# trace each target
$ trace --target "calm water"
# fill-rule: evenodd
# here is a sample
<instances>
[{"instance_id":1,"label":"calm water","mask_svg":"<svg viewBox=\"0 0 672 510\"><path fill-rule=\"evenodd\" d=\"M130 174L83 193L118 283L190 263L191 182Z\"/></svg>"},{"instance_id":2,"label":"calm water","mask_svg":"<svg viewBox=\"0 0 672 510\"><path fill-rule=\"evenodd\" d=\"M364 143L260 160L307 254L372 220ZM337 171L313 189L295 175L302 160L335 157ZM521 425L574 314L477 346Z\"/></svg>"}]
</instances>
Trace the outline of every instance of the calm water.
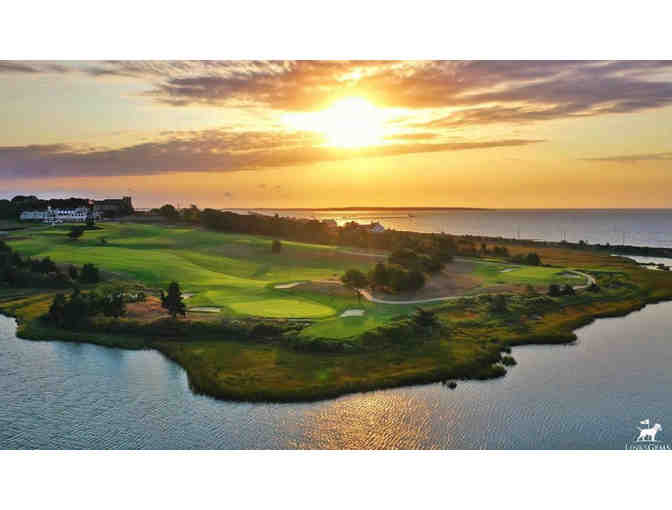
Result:
<instances>
[{"instance_id":1,"label":"calm water","mask_svg":"<svg viewBox=\"0 0 672 510\"><path fill-rule=\"evenodd\" d=\"M672 339L669 330L672 302L650 306L624 318L602 319L578 331L579 341L571 346L530 346L513 349L519 363L506 377L493 381L460 383L455 391L436 384L351 395L333 400L309 404L247 404L223 402L190 393L183 369L152 351L128 351L60 342L31 342L15 337L15 320L0 316L0 447L4 448L189 449L365 448L620 449L633 439L639 421L648 418L664 426L659 439L672 442Z\"/></svg>"},{"instance_id":2,"label":"calm water","mask_svg":"<svg viewBox=\"0 0 672 510\"><path fill-rule=\"evenodd\" d=\"M352 220L362 223L378 221L387 228L423 232L444 232L458 235L469 234L513 238L523 238L550 241L559 241L563 239L573 242L584 240L593 243L627 244L641 246L672 247L672 209L632 210L605 209L595 210L527 210L452 211L372 211L368 210L341 212L327 211L259 211L265 214L272 214L276 212L282 216L304 217L322 219L333 218L340 224Z\"/></svg>"}]
</instances>

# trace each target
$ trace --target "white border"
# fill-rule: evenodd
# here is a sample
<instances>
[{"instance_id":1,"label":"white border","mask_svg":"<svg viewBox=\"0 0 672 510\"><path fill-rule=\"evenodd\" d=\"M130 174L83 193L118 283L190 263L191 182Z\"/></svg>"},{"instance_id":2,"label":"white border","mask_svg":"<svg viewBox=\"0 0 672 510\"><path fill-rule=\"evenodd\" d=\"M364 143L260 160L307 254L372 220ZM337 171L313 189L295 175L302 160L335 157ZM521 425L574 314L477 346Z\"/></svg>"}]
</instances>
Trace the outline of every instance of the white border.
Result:
<instances>
[{"instance_id":1,"label":"white border","mask_svg":"<svg viewBox=\"0 0 672 510\"><path fill-rule=\"evenodd\" d=\"M58 502L66 504L68 509L119 508L288 508L296 509L481 508L514 509L535 508L618 508L658 508L665 499L665 474L669 465L668 458L656 452L442 452L403 452L17 452L2 455L3 508L53 508Z\"/></svg>"},{"instance_id":2,"label":"white border","mask_svg":"<svg viewBox=\"0 0 672 510\"><path fill-rule=\"evenodd\" d=\"M220 2L197 0L181 3L152 0L122 0L98 4L80 0L45 2L29 0L3 4L3 22L0 34L0 59L108 59L112 58L153 59L203 59L294 58L305 59L378 58L473 59L480 58L555 59L576 58L635 59L670 58L669 27L672 5L669 1L619 2L572 0L556 3L547 3L529 0L450 2L419 0L404 2L345 0L322 2L311 0Z\"/></svg>"},{"instance_id":3,"label":"white border","mask_svg":"<svg viewBox=\"0 0 672 510\"><path fill-rule=\"evenodd\" d=\"M351 1L327 2L191 2L120 1L110 3L22 1L3 6L3 26L0 35L0 57L9 59L202 58L232 59L251 58L544 58L670 58L669 28L670 2L632 3L569 1L559 3L527 2L375 2ZM202 508L213 507L372 508L540 508L607 508L658 508L665 497L666 452L179 452L1 452L0 478L4 508L52 507L64 502L68 508Z\"/></svg>"}]
</instances>

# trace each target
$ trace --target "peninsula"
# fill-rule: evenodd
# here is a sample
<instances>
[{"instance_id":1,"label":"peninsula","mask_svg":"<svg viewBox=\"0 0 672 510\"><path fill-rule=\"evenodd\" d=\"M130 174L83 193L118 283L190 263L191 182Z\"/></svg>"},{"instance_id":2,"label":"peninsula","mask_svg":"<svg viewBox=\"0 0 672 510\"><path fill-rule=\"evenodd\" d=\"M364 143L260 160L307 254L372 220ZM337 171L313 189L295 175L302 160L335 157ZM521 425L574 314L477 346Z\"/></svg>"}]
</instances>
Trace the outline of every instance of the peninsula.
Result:
<instances>
[{"instance_id":1,"label":"peninsula","mask_svg":"<svg viewBox=\"0 0 672 510\"><path fill-rule=\"evenodd\" d=\"M451 388L461 379L500 377L515 363L510 348L525 344L569 343L575 340L574 330L598 317L619 316L672 296L672 273L652 270L610 253L605 247L391 231L373 231L362 225L337 226L324 222L165 206L154 213L139 213L87 226L31 224L6 236L0 247L0 310L18 319L21 338L86 342L127 349L155 349L184 367L194 391L230 400L287 402L324 399L352 392L441 381ZM67 307L81 311L75 319L67 319Z\"/></svg>"}]
</instances>

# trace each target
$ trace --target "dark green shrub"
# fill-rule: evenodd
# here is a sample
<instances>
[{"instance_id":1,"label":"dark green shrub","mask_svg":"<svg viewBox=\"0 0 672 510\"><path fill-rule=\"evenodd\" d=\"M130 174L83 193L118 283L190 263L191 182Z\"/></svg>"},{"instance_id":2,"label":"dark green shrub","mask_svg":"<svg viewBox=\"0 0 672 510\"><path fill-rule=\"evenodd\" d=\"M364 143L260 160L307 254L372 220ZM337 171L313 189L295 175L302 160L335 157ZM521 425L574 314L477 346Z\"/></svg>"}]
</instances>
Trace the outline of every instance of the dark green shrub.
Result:
<instances>
[{"instance_id":1,"label":"dark green shrub","mask_svg":"<svg viewBox=\"0 0 672 510\"><path fill-rule=\"evenodd\" d=\"M249 334L251 338L256 339L272 338L280 336L283 332L282 328L279 327L273 324L262 323L258 323L252 327Z\"/></svg>"},{"instance_id":2,"label":"dark green shrub","mask_svg":"<svg viewBox=\"0 0 672 510\"><path fill-rule=\"evenodd\" d=\"M68 237L72 240L76 240L80 238L84 233L86 229L86 227L82 226L73 226L68 234Z\"/></svg>"},{"instance_id":3,"label":"dark green shrub","mask_svg":"<svg viewBox=\"0 0 672 510\"><path fill-rule=\"evenodd\" d=\"M100 280L100 275L99 270L94 264L88 263L83 265L80 275L80 281L83 283L98 283Z\"/></svg>"},{"instance_id":4,"label":"dark green shrub","mask_svg":"<svg viewBox=\"0 0 672 510\"><path fill-rule=\"evenodd\" d=\"M507 306L506 297L501 294L492 296L490 303L489 310L493 313L504 313L508 311Z\"/></svg>"},{"instance_id":5,"label":"dark green shrub","mask_svg":"<svg viewBox=\"0 0 672 510\"><path fill-rule=\"evenodd\" d=\"M559 285L555 284L550 284L549 287L548 291L548 295L552 297L558 297L562 295L561 292Z\"/></svg>"}]
</instances>

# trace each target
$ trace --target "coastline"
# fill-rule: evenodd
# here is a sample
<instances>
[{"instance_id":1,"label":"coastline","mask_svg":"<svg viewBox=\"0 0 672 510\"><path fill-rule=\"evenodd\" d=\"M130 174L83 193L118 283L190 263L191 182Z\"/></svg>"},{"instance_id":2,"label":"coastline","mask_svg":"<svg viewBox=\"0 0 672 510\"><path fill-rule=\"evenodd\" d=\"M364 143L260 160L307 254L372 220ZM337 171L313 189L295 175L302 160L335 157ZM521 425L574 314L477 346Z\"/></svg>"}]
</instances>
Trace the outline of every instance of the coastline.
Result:
<instances>
[{"instance_id":1,"label":"coastline","mask_svg":"<svg viewBox=\"0 0 672 510\"><path fill-rule=\"evenodd\" d=\"M562 321L548 320L539 333L524 335L511 335L503 342L493 343L473 357L457 364L437 362L423 367L414 373L401 374L372 377L332 386L305 386L289 390L270 386L252 389L221 383L215 374L208 370L184 350L185 344L213 344L232 348L232 352L258 349L265 350L272 348L265 344L252 345L229 339L185 341L144 339L136 337L90 332L76 332L36 327L34 321L26 320L0 302L0 313L16 318L17 324L17 337L29 341L58 341L86 343L107 347L132 350L153 349L185 369L192 392L222 400L244 402L289 403L311 402L335 398L348 394L456 380L487 380L505 376L507 371L502 364L502 355L512 347L527 345L552 345L571 344L577 339L575 331L592 323L597 319L627 316L651 304L672 300L672 290L665 296L651 297L647 299L607 303L585 307L574 307ZM416 358L420 360L435 351L437 346L431 344L419 349L387 349L378 361L381 365L399 355L407 356L407 362L412 364ZM313 358L316 363L345 362L357 362L358 355L348 355L329 353L292 353L288 348L275 346L280 352Z\"/></svg>"}]
</instances>

